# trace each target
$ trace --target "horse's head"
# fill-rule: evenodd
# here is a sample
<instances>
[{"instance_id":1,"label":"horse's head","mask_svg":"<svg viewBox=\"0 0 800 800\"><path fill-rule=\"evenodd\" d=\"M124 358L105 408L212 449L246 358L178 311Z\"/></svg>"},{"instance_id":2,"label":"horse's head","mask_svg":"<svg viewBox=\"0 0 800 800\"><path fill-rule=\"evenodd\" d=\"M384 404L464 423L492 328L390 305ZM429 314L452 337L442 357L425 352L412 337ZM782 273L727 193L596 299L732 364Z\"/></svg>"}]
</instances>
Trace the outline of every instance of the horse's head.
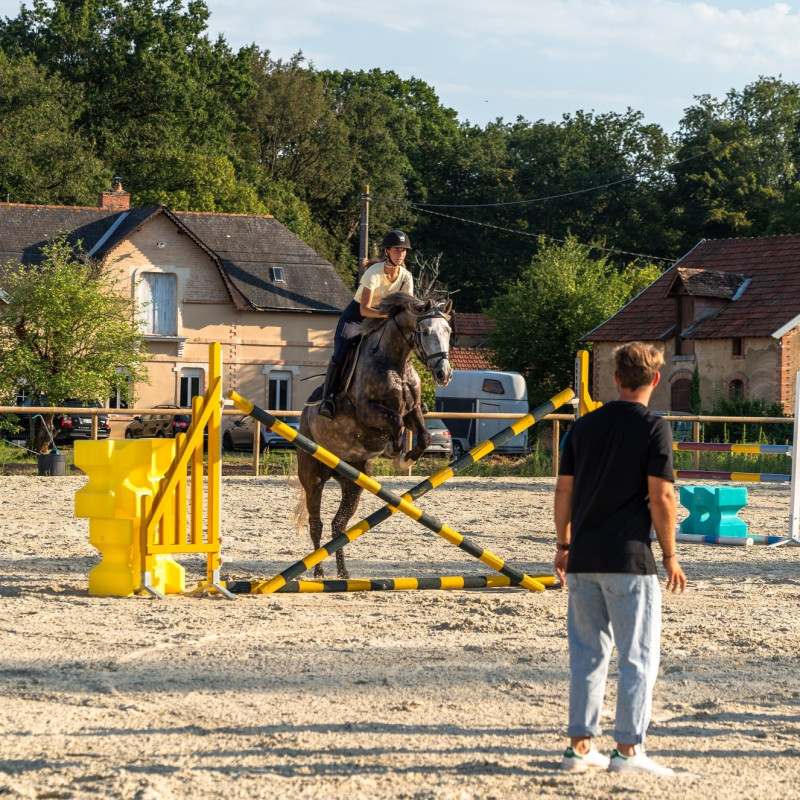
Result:
<instances>
[{"instance_id":1,"label":"horse's head","mask_svg":"<svg viewBox=\"0 0 800 800\"><path fill-rule=\"evenodd\" d=\"M438 302L430 298L419 304L419 308L408 309L416 318L413 337L414 351L432 375L436 384L440 386L446 386L452 378L452 370L449 360L449 350L451 333L450 316L452 309L452 301Z\"/></svg>"}]
</instances>

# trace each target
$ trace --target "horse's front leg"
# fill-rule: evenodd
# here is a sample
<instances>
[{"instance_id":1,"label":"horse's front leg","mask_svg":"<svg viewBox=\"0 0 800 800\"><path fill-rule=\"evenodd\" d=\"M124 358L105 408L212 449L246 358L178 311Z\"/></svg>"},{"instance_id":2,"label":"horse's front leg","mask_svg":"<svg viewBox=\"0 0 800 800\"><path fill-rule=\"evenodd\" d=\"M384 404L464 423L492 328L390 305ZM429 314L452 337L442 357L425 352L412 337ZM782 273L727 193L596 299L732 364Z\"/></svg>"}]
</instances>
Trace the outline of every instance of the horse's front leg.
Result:
<instances>
[{"instance_id":1,"label":"horse's front leg","mask_svg":"<svg viewBox=\"0 0 800 800\"><path fill-rule=\"evenodd\" d=\"M305 493L305 500L308 517L309 533L315 550L320 547L323 527L321 515L321 503L322 493L325 481L330 473L329 469L302 451L298 451L298 476ZM319 578L324 578L324 570L320 563L314 567L314 577Z\"/></svg>"},{"instance_id":2,"label":"horse's front leg","mask_svg":"<svg viewBox=\"0 0 800 800\"><path fill-rule=\"evenodd\" d=\"M342 499L338 509L334 516L331 525L334 539L344 533L348 523L357 509L362 489L354 483L343 479L341 483ZM345 565L344 552L341 548L336 551L337 573L339 578L346 579L350 577ZM360 465L355 465L357 469Z\"/></svg>"},{"instance_id":3,"label":"horse's front leg","mask_svg":"<svg viewBox=\"0 0 800 800\"><path fill-rule=\"evenodd\" d=\"M395 467L401 470L406 468L418 460L427 448L431 440L431 436L425 425L423 414L420 406L416 405L412 410L407 413L403 419L406 428L416 435L416 445L402 457L396 458Z\"/></svg>"}]
</instances>

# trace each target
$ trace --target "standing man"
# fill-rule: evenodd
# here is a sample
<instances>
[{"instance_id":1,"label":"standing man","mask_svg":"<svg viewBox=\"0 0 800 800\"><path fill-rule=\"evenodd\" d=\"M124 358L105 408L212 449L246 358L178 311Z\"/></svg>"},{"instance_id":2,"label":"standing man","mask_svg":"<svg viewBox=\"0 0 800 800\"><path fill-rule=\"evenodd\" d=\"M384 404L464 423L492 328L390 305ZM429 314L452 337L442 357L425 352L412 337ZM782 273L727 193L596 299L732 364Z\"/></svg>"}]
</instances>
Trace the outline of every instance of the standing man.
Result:
<instances>
[{"instance_id":1,"label":"standing man","mask_svg":"<svg viewBox=\"0 0 800 800\"><path fill-rule=\"evenodd\" d=\"M560 767L575 772L597 767L613 771L673 775L673 771L648 758L643 745L651 715L652 693L660 662L661 592L651 545L651 526L655 528L667 577L666 588L670 592L685 591L686 577L677 561L675 542L676 505L673 484L673 445L670 424L647 409L653 389L659 384L663 356L654 346L632 341L615 351L615 379L620 397L575 421L565 443L555 493L554 514L557 536L556 575L569 589L567 629L570 659L569 719L567 732L570 740ZM599 753L591 739L601 733L600 721L612 644L617 643L619 672L614 737L617 746L609 758Z\"/></svg>"}]
</instances>

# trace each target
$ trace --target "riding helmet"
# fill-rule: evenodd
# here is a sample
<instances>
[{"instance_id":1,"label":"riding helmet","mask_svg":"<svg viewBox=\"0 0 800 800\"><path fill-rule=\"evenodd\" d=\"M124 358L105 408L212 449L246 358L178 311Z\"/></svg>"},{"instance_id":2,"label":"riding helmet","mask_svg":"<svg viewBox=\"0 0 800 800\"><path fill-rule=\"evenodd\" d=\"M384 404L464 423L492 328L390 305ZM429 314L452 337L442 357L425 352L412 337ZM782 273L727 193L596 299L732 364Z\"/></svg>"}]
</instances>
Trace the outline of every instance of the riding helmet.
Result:
<instances>
[{"instance_id":1,"label":"riding helmet","mask_svg":"<svg viewBox=\"0 0 800 800\"><path fill-rule=\"evenodd\" d=\"M407 234L399 230L392 230L384 236L382 243L382 249L387 249L393 247L402 247L408 250L412 250L410 239Z\"/></svg>"}]
</instances>

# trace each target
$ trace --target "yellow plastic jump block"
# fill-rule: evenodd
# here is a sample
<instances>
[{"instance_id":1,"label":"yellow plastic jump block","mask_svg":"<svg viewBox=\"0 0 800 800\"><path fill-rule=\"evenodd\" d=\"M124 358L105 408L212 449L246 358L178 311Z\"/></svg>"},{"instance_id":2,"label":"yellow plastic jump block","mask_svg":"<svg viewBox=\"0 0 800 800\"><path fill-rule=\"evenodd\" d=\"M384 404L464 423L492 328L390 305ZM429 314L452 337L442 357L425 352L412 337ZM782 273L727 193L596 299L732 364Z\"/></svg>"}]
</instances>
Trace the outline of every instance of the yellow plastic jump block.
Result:
<instances>
[{"instance_id":1,"label":"yellow plastic jump block","mask_svg":"<svg viewBox=\"0 0 800 800\"><path fill-rule=\"evenodd\" d=\"M89 572L89 595L131 597L141 586L141 558L142 498L154 498L161 481L175 456L175 441L171 439L144 439L137 440L78 441L75 445L75 463L89 478L87 485L75 493L75 517L89 518L89 536L91 544L99 550L103 559ZM162 593L183 593L185 589L185 569L168 555L157 555L155 559L156 566L151 577L153 587ZM175 523L170 515L165 520L165 524Z\"/></svg>"}]
</instances>

